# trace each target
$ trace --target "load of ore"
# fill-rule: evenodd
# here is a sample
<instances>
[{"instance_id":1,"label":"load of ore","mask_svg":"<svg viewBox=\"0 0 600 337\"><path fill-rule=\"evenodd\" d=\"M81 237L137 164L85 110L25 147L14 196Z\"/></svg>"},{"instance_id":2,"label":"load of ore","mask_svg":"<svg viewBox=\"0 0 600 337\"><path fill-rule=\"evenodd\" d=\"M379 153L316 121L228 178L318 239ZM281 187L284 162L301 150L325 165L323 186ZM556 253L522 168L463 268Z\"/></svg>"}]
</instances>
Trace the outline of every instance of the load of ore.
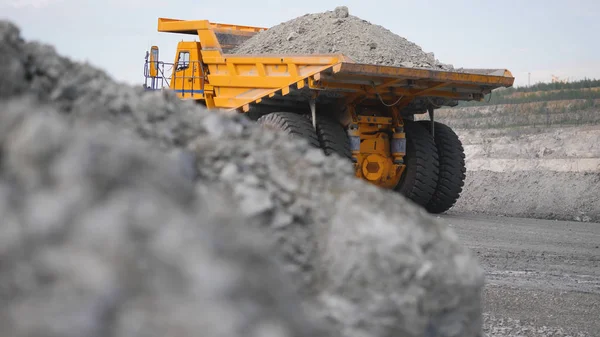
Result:
<instances>
[{"instance_id":1,"label":"load of ore","mask_svg":"<svg viewBox=\"0 0 600 337\"><path fill-rule=\"evenodd\" d=\"M52 47L22 40L18 27L4 20L0 24L0 71L7 76L0 77L0 280L0 333L4 336L340 336L349 337L418 336L480 336L482 328L481 299L483 272L470 251L462 246L451 229L395 192L383 190L357 179L344 159L325 155L305 142L272 130L264 130L242 115L232 116L180 100L171 92L145 92L143 88L119 85L102 71L58 56Z\"/></svg>"},{"instance_id":2,"label":"load of ore","mask_svg":"<svg viewBox=\"0 0 600 337\"><path fill-rule=\"evenodd\" d=\"M350 15L347 7L343 6L334 10L321 13L308 14L279 24L255 35L231 51L234 54L344 54L356 62L368 64L449 70L453 69L452 65L444 64L435 59L434 54L424 52L421 47L381 26L372 24L358 17Z\"/></svg>"}]
</instances>

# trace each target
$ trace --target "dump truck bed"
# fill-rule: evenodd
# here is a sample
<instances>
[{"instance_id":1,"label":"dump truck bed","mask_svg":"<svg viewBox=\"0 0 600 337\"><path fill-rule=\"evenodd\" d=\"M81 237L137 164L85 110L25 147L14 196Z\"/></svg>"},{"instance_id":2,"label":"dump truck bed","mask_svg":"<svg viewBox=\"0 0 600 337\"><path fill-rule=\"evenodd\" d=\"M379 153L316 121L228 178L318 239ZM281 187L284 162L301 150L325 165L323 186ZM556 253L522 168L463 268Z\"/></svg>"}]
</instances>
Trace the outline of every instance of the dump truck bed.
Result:
<instances>
[{"instance_id":1,"label":"dump truck bed","mask_svg":"<svg viewBox=\"0 0 600 337\"><path fill-rule=\"evenodd\" d=\"M337 98L369 100L382 100L388 103L404 100L413 100L419 97L423 97L449 103L464 100L479 100L496 88L512 86L514 81L512 74L507 69L476 69L449 71L364 64L355 63L343 55L338 56L341 62L324 66L317 63L326 59L332 55L292 56L288 55L274 56L257 56L225 55L229 62L235 64L235 60L249 59L257 60L260 65L269 64L268 59L276 58L288 70L272 75L257 70L246 73L238 73L240 82L226 74L229 78L228 83L232 86L243 86L243 82L247 83L248 89L233 97L231 102L238 102L226 108L247 110L254 104L268 104L279 105L288 103L293 104L304 96L301 91L311 89L319 91L319 96ZM261 83L274 83L273 87L260 87L258 79L273 77L271 81L267 80ZM236 69L230 64L228 69Z\"/></svg>"}]
</instances>

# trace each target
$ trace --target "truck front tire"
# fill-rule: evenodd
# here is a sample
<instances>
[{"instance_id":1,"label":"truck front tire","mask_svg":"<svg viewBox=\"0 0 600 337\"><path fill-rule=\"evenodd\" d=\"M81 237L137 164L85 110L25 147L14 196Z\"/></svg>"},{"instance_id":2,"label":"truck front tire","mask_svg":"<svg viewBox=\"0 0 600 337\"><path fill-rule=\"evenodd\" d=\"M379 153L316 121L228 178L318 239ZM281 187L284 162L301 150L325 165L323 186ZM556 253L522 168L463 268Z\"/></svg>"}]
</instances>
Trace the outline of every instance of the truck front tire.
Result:
<instances>
[{"instance_id":1,"label":"truck front tire","mask_svg":"<svg viewBox=\"0 0 600 337\"><path fill-rule=\"evenodd\" d=\"M311 121L303 115L289 112L274 112L262 116L256 120L261 125L283 131L293 137L301 138L307 140L309 144L317 148L320 148L319 140Z\"/></svg>"},{"instance_id":2,"label":"truck front tire","mask_svg":"<svg viewBox=\"0 0 600 337\"><path fill-rule=\"evenodd\" d=\"M344 158L349 159L352 157L349 140L347 133L343 126L339 122L328 116L323 116L317 115L317 125L316 131L320 145L326 155L328 156L335 153ZM309 118L312 124L312 117L309 116Z\"/></svg>"}]
</instances>

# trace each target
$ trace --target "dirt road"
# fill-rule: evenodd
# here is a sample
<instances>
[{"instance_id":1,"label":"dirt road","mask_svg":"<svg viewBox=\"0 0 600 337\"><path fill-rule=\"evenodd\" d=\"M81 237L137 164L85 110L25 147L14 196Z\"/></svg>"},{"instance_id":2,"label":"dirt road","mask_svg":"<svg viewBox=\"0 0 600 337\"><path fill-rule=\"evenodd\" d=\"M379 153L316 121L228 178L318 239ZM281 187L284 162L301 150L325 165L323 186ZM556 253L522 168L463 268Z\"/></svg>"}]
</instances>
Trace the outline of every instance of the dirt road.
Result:
<instances>
[{"instance_id":1,"label":"dirt road","mask_svg":"<svg viewBox=\"0 0 600 337\"><path fill-rule=\"evenodd\" d=\"M489 336L600 336L600 224L501 217L444 215L443 219L455 230L464 243L476 253L486 271L485 308L485 333Z\"/></svg>"}]
</instances>

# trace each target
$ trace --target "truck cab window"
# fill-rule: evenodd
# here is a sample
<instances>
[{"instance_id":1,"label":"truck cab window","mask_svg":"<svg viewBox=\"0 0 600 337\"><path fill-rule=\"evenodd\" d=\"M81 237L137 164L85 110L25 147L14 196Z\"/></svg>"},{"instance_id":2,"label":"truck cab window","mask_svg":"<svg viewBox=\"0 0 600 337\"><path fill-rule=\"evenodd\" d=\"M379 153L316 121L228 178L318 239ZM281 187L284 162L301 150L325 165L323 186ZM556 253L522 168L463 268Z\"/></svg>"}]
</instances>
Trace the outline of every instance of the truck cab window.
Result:
<instances>
[{"instance_id":1,"label":"truck cab window","mask_svg":"<svg viewBox=\"0 0 600 337\"><path fill-rule=\"evenodd\" d=\"M177 70L178 71L186 69L189 67L190 60L190 56L188 51L182 51L179 53L177 67L176 71Z\"/></svg>"}]
</instances>

